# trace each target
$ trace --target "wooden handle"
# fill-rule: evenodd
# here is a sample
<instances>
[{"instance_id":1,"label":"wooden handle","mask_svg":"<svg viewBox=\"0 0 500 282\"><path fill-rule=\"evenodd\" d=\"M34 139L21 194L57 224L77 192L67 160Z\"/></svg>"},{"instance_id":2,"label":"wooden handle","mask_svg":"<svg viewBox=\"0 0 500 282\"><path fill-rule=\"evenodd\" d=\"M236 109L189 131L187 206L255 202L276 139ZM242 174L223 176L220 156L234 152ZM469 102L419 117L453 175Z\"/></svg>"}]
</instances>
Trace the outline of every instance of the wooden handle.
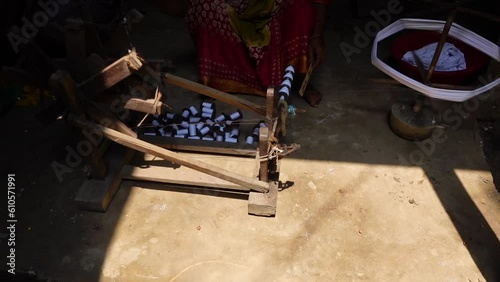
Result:
<instances>
[{"instance_id":1,"label":"wooden handle","mask_svg":"<svg viewBox=\"0 0 500 282\"><path fill-rule=\"evenodd\" d=\"M314 68L313 67L313 63L311 63L305 77L301 87L299 91L299 95L302 97L304 94L308 84L310 78Z\"/></svg>"}]
</instances>

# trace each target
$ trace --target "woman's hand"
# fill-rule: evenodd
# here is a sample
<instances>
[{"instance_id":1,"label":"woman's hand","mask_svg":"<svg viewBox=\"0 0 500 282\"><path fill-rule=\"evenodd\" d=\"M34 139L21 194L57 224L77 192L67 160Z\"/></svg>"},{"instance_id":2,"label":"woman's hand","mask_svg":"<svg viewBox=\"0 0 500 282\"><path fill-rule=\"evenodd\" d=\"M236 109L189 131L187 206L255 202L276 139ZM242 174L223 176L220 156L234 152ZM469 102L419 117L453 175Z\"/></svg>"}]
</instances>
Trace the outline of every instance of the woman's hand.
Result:
<instances>
[{"instance_id":1,"label":"woman's hand","mask_svg":"<svg viewBox=\"0 0 500 282\"><path fill-rule=\"evenodd\" d=\"M313 64L313 68L317 67L323 62L325 54L324 44L324 40L323 36L318 35L314 35L310 38L308 54L310 62L314 63Z\"/></svg>"}]
</instances>

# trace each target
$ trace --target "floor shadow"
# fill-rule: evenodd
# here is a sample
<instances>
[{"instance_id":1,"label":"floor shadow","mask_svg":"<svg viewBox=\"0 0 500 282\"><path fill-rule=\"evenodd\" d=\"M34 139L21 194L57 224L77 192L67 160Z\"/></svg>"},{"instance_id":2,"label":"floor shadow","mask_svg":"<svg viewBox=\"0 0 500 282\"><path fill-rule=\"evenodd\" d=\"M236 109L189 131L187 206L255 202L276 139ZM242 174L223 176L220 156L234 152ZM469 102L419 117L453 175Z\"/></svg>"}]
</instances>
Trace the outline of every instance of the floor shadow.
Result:
<instances>
[{"instance_id":1,"label":"floor shadow","mask_svg":"<svg viewBox=\"0 0 500 282\"><path fill-rule=\"evenodd\" d=\"M440 201L455 227L472 258L486 280L487 281L500 281L500 269L498 268L500 260L500 243L497 236L488 223L467 192L455 173L451 173L446 179L446 182L440 181L441 175L437 175L433 169L428 166L424 166L423 168L435 191ZM451 166L449 169L454 170Z\"/></svg>"}]
</instances>

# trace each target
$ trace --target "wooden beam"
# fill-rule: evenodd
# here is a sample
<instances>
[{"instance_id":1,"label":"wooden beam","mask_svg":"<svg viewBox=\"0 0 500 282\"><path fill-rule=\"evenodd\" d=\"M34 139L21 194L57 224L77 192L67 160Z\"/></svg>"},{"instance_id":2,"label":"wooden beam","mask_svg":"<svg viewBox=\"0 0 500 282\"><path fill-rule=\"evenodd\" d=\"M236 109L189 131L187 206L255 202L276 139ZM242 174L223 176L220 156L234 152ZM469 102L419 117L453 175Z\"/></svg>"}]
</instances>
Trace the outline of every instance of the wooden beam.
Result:
<instances>
[{"instance_id":1,"label":"wooden beam","mask_svg":"<svg viewBox=\"0 0 500 282\"><path fill-rule=\"evenodd\" d=\"M106 89L108 89L132 74L134 69L132 69L128 66L132 66L131 61L134 61L134 66L136 63L137 55L135 52L131 52L131 53L121 58L114 62L110 65L105 68L99 73L94 75L85 81L79 84L78 87L82 89L87 95L94 95L99 93Z\"/></svg>"},{"instance_id":2,"label":"wooden beam","mask_svg":"<svg viewBox=\"0 0 500 282\"><path fill-rule=\"evenodd\" d=\"M129 136L109 128L89 122L74 116L70 115L69 120L79 127L88 129L98 134L102 134L107 138L115 142L136 150L153 155L166 160L179 164L227 181L243 186L255 191L262 192L267 192L269 188L267 183L263 182L247 177L238 174L203 162L185 157L168 150L160 147Z\"/></svg>"},{"instance_id":3,"label":"wooden beam","mask_svg":"<svg viewBox=\"0 0 500 282\"><path fill-rule=\"evenodd\" d=\"M269 192L265 193L250 192L248 203L248 213L252 215L271 217L276 215L277 202L278 194L278 182L270 182Z\"/></svg>"},{"instance_id":4,"label":"wooden beam","mask_svg":"<svg viewBox=\"0 0 500 282\"><path fill-rule=\"evenodd\" d=\"M211 88L201 84L197 83L191 81L171 74L165 74L164 78L167 83L201 94L234 106L239 109L251 111L263 116L266 116L266 107L254 103L227 93Z\"/></svg>"},{"instance_id":5,"label":"wooden beam","mask_svg":"<svg viewBox=\"0 0 500 282\"><path fill-rule=\"evenodd\" d=\"M224 143L224 148L220 147L220 143L200 140L196 140L175 138L171 138L160 136L147 136L138 134L140 139L147 142L158 146L164 148L177 151L200 152L204 153L228 155L251 157L253 157L257 154L254 146L248 145Z\"/></svg>"},{"instance_id":6,"label":"wooden beam","mask_svg":"<svg viewBox=\"0 0 500 282\"><path fill-rule=\"evenodd\" d=\"M163 103L160 101L155 101L155 99L150 99L144 100L136 98L131 98L125 103L124 108L127 109L141 112L155 115L156 114L161 114L162 112Z\"/></svg>"},{"instance_id":7,"label":"wooden beam","mask_svg":"<svg viewBox=\"0 0 500 282\"><path fill-rule=\"evenodd\" d=\"M212 188L245 191L250 191L250 189L203 173L183 166L176 168L172 168L156 166L148 166L144 168L129 165L122 168L121 175L123 179L147 181L183 185L206 187Z\"/></svg>"}]
</instances>

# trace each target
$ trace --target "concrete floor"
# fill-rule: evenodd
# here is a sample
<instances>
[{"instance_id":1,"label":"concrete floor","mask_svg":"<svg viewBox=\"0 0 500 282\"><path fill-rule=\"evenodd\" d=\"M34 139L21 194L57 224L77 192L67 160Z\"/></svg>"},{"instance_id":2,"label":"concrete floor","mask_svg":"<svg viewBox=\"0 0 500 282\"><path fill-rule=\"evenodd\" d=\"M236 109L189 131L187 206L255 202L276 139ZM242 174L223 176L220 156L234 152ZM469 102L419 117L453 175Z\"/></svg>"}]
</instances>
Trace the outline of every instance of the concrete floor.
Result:
<instances>
[{"instance_id":1,"label":"concrete floor","mask_svg":"<svg viewBox=\"0 0 500 282\"><path fill-rule=\"evenodd\" d=\"M107 212L103 214L79 211L72 200L84 177L80 168L64 176L64 182L58 182L50 165L55 160L62 161L66 155L65 145L74 146L79 140L62 120L42 126L28 109L15 109L1 121L10 137L3 140L5 172L16 172L18 192L17 270L57 281L499 281L500 196L496 191L483 154L481 141L474 120L463 119L461 128L444 131L448 139L426 156L421 165L413 166L405 162L423 150L422 145L397 138L388 128L387 115L392 102L412 99L413 93L397 87L369 83L366 78L383 76L369 63L369 47L348 64L337 48L341 40L352 40L353 32L328 29L328 52L326 63L314 75L313 84L326 95L319 109L311 109L298 98L293 104L308 111L291 120L288 141L300 143L303 149L283 161L281 181L294 181L294 186L279 192L276 218L260 218L247 215L247 199L200 193L181 193L169 186L149 183L124 182ZM191 56L194 52L182 21L165 18L151 11L135 33L134 42L140 52L150 57L163 57L166 53L177 64L177 74L196 80L195 64ZM253 159L236 159L224 163L222 158L196 157L248 175L252 172ZM138 40L147 37L161 38L157 43ZM439 107L452 108L453 104L442 102Z\"/></svg>"}]
</instances>

